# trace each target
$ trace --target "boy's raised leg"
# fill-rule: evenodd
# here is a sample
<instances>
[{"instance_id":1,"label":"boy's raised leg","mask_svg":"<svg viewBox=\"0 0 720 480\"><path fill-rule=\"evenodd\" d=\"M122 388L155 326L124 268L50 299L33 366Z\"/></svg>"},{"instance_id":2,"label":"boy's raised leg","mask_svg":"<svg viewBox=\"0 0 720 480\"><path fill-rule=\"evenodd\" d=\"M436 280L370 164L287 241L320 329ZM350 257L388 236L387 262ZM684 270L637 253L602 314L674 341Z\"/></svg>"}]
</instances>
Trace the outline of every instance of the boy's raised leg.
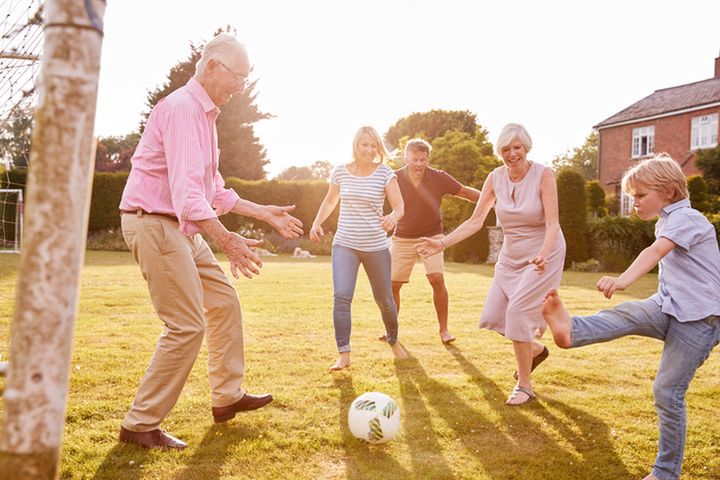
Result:
<instances>
[{"instance_id":1,"label":"boy's raised leg","mask_svg":"<svg viewBox=\"0 0 720 480\"><path fill-rule=\"evenodd\" d=\"M565 308L556 289L552 289L546 296L542 308L542 314L549 327L552 332L555 343L562 348L571 348L572 319Z\"/></svg>"}]
</instances>

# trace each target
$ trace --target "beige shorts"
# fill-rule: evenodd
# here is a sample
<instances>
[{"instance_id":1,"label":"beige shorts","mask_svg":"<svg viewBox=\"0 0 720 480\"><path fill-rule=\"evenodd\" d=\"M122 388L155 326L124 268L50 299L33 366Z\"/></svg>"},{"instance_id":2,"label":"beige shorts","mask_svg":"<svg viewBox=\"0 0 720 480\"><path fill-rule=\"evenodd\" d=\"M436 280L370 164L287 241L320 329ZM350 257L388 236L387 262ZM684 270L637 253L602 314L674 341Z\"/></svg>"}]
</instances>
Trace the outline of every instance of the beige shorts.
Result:
<instances>
[{"instance_id":1,"label":"beige shorts","mask_svg":"<svg viewBox=\"0 0 720 480\"><path fill-rule=\"evenodd\" d=\"M437 273L444 273L444 252L440 252L427 258L422 258L413 246L418 243L419 239L412 239L400 238L393 236L391 249L392 257L392 281L405 283L409 282L410 276L413 268L418 258L422 259L425 267L426 274ZM441 234L431 237L435 239L445 237Z\"/></svg>"}]
</instances>

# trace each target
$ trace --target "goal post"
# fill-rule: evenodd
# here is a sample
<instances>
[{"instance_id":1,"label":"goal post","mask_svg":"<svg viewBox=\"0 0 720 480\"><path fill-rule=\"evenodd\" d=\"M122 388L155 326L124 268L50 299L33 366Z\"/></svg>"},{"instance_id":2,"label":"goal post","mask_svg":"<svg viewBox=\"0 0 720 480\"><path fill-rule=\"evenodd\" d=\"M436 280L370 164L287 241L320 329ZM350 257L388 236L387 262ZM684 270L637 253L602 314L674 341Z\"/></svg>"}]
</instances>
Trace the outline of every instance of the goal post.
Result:
<instances>
[{"instance_id":1,"label":"goal post","mask_svg":"<svg viewBox=\"0 0 720 480\"><path fill-rule=\"evenodd\" d=\"M0 188L0 253L20 253L22 237L24 208L23 199L23 189Z\"/></svg>"}]
</instances>

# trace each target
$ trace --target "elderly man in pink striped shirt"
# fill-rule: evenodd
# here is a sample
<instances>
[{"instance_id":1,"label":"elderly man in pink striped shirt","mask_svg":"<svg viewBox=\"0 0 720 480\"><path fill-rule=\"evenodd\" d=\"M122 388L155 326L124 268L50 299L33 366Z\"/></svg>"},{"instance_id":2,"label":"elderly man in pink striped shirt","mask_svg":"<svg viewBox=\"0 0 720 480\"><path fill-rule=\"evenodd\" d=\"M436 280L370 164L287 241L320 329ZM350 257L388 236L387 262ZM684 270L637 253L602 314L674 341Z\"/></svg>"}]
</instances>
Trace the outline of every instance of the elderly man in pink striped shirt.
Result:
<instances>
[{"instance_id":1,"label":"elderly man in pink striped shirt","mask_svg":"<svg viewBox=\"0 0 720 480\"><path fill-rule=\"evenodd\" d=\"M146 280L153 305L165 327L130 409L122 422L119 440L148 448L181 449L187 445L160 429L160 424L175 405L193 365L207 330L212 411L215 422L227 422L239 412L257 409L272 402L272 395L251 395L242 389L244 365L242 315L236 291L199 232L205 233L229 257L232 275L239 279L238 271L249 278L258 273L262 264L258 255L250 249L262 243L229 231L218 221L218 216L230 212L266 221L286 237L293 238L302 234L302 223L289 213L295 206L259 205L240 198L232 189L226 189L218 169L219 151L217 147L216 119L220 112L218 107L228 102L233 95L243 91L250 66L245 48L231 35L221 33L207 44L197 64L195 76L185 85L161 100L152 111L132 160L132 167L121 201L123 235Z\"/></svg>"}]
</instances>

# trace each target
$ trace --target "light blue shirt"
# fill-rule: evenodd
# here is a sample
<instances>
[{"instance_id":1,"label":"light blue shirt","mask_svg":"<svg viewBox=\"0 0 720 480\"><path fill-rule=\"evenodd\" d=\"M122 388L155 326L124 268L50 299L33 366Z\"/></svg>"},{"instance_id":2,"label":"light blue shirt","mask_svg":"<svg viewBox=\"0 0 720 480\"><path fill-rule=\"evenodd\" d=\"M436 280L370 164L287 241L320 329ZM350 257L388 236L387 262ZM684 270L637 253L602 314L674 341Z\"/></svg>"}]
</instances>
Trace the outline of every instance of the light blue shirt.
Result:
<instances>
[{"instance_id":1,"label":"light blue shirt","mask_svg":"<svg viewBox=\"0 0 720 480\"><path fill-rule=\"evenodd\" d=\"M666 238L677 245L660 261L658 292L651 297L661 308L662 312L674 316L679 322L684 322L700 320L712 315L720 315L720 254L715 229L705 216L693 209L686 198L675 203L665 206L660 213L660 217L655 226L655 236Z\"/></svg>"}]
</instances>

